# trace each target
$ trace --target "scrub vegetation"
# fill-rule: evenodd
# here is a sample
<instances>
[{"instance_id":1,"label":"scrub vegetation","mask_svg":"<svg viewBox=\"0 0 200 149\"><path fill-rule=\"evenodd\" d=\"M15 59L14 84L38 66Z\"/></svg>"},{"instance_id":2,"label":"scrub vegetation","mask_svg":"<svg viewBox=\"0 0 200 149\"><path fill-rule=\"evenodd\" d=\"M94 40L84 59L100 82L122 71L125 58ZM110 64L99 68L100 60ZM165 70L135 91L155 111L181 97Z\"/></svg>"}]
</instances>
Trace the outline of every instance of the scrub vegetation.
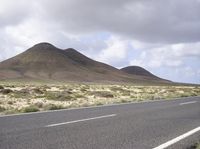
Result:
<instances>
[{"instance_id":1,"label":"scrub vegetation","mask_svg":"<svg viewBox=\"0 0 200 149\"><path fill-rule=\"evenodd\" d=\"M149 100L155 100L164 99L169 100L174 98L183 97L196 96L200 96L200 86L145 86L123 85L113 85L91 84L50 84L46 85L42 84L19 84L5 83L0 85L0 114L8 114L24 112L34 112L48 110L53 110L80 107L94 106L108 104L118 103L137 102Z\"/></svg>"},{"instance_id":2,"label":"scrub vegetation","mask_svg":"<svg viewBox=\"0 0 200 149\"><path fill-rule=\"evenodd\" d=\"M187 148L188 149L200 149L200 142L197 143Z\"/></svg>"}]
</instances>

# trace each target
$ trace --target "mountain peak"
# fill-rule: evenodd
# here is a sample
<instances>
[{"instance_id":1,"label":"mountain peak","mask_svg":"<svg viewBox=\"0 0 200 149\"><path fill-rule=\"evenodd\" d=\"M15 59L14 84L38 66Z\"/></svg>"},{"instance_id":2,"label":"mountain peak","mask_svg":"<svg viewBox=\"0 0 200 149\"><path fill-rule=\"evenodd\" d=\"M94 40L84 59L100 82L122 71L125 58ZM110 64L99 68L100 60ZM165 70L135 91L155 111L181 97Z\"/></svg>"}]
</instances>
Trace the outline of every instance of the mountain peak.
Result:
<instances>
[{"instance_id":1,"label":"mountain peak","mask_svg":"<svg viewBox=\"0 0 200 149\"><path fill-rule=\"evenodd\" d=\"M30 50L52 50L59 49L57 48L53 45L47 42L43 42L39 43L30 48Z\"/></svg>"},{"instance_id":2,"label":"mountain peak","mask_svg":"<svg viewBox=\"0 0 200 149\"><path fill-rule=\"evenodd\" d=\"M129 74L139 75L151 77L156 78L158 77L154 75L150 72L143 68L139 66L129 66L127 67L121 69L121 70Z\"/></svg>"},{"instance_id":3,"label":"mountain peak","mask_svg":"<svg viewBox=\"0 0 200 149\"><path fill-rule=\"evenodd\" d=\"M68 48L66 49L64 50L66 51L77 51L73 48Z\"/></svg>"},{"instance_id":4,"label":"mountain peak","mask_svg":"<svg viewBox=\"0 0 200 149\"><path fill-rule=\"evenodd\" d=\"M58 48L51 44L46 42L42 42L37 44L30 48L26 51L14 57L4 61L0 63L0 79L11 79L22 78L22 79L26 78L43 80L44 79L48 79L64 81L92 82L135 82L139 80L142 81L152 81L151 77L144 77L144 74L140 76L130 75L119 70L111 66L94 60L86 56L73 48L69 48L64 50ZM162 82L164 80L153 79L156 81ZM147 75L150 76L150 74Z\"/></svg>"},{"instance_id":5,"label":"mountain peak","mask_svg":"<svg viewBox=\"0 0 200 149\"><path fill-rule=\"evenodd\" d=\"M84 55L78 51L72 48L69 48L64 50L69 58L73 60L82 65L89 65L87 66L92 65L94 64L94 60L93 60L88 57Z\"/></svg>"},{"instance_id":6,"label":"mountain peak","mask_svg":"<svg viewBox=\"0 0 200 149\"><path fill-rule=\"evenodd\" d=\"M78 54L81 55L79 54L83 55L82 54L73 48L68 48L64 50L66 52L72 54Z\"/></svg>"},{"instance_id":7,"label":"mountain peak","mask_svg":"<svg viewBox=\"0 0 200 149\"><path fill-rule=\"evenodd\" d=\"M32 47L55 47L53 45L47 42L42 42L40 43L36 44Z\"/></svg>"}]
</instances>

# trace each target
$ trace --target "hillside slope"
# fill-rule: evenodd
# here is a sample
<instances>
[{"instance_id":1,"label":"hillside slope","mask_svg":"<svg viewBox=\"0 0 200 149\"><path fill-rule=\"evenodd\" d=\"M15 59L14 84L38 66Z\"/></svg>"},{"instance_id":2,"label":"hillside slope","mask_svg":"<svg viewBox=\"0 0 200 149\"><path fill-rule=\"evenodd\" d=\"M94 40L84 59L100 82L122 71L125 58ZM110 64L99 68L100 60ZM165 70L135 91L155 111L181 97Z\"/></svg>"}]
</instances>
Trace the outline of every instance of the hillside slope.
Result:
<instances>
[{"instance_id":1,"label":"hillside slope","mask_svg":"<svg viewBox=\"0 0 200 149\"><path fill-rule=\"evenodd\" d=\"M71 48L63 50L56 47L48 43L40 43L30 48L26 51L14 57L4 61L0 63L0 80L5 79L29 79L50 80L65 81L88 82L126 82L130 83L147 81L152 82L150 81L157 82L167 82L159 78L151 80L153 79L151 77L138 74L129 74L125 72L111 66L91 59L80 53L74 49Z\"/></svg>"},{"instance_id":2,"label":"hillside slope","mask_svg":"<svg viewBox=\"0 0 200 149\"><path fill-rule=\"evenodd\" d=\"M125 67L120 70L129 74L137 75L150 77L156 79L160 79L158 77L154 75L150 72L143 68L139 66L127 66L129 67Z\"/></svg>"}]
</instances>

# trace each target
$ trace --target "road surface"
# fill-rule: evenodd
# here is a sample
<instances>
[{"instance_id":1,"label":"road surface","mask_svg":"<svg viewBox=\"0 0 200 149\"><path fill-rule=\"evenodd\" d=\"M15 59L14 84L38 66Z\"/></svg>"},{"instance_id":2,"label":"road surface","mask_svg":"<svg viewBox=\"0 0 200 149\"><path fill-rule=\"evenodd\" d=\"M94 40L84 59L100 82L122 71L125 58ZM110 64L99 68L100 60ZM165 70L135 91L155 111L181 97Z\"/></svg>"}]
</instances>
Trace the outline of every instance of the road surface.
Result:
<instances>
[{"instance_id":1,"label":"road surface","mask_svg":"<svg viewBox=\"0 0 200 149\"><path fill-rule=\"evenodd\" d=\"M0 149L149 149L153 148L158 149L167 148L174 149L185 148L192 143L200 139L200 97L191 97L189 98L185 98L174 100L149 102L139 103L135 103L97 107L57 111L40 113L5 116L0 117Z\"/></svg>"}]
</instances>

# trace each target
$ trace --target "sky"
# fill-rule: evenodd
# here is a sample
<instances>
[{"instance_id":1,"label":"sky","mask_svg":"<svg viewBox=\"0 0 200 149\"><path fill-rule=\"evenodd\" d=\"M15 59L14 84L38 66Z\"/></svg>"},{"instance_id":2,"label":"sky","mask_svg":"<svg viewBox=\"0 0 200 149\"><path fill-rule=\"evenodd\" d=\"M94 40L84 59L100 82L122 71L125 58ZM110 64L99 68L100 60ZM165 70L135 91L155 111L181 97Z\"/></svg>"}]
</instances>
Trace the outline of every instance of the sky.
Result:
<instances>
[{"instance_id":1,"label":"sky","mask_svg":"<svg viewBox=\"0 0 200 149\"><path fill-rule=\"evenodd\" d=\"M141 66L158 76L167 79L178 82L192 83L196 83L200 84L200 0L109 0L15 0L0 0L0 61L7 59L20 53L40 42L48 42L62 49L70 48L74 48L87 56L99 61L110 64L115 67L120 68L131 65L136 65Z\"/></svg>"}]
</instances>

